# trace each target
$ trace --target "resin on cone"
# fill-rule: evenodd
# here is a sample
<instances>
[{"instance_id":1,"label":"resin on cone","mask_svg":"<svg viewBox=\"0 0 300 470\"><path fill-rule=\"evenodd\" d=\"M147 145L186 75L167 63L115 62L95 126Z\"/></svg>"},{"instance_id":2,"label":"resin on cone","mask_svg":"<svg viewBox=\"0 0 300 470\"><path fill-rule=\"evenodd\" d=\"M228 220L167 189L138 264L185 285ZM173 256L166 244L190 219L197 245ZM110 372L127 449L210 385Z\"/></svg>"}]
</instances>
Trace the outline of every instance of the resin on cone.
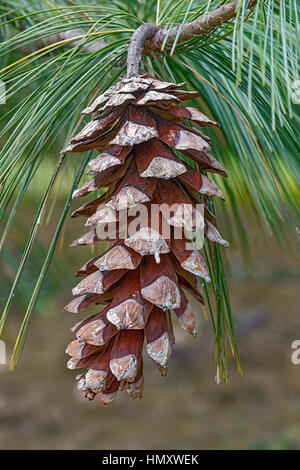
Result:
<instances>
[{"instance_id":1,"label":"resin on cone","mask_svg":"<svg viewBox=\"0 0 300 470\"><path fill-rule=\"evenodd\" d=\"M73 194L74 198L85 196L91 192L102 189L103 194L83 205L73 212L72 217L87 217L86 225L93 228L70 245L92 245L102 239L99 230L112 224L117 225L116 238L105 253L100 252L77 271L77 275L83 278L72 290L76 297L64 309L75 314L93 305L103 305L100 312L76 324L72 329L77 338L68 345L66 352L71 356L67 366L72 369L85 369L84 373L77 376L78 387L90 401L95 398L105 404L111 404L122 389L132 398L141 397L144 383L143 370L143 342L147 353L165 376L174 340L170 311L174 311L181 326L192 335L196 335L194 314L185 294L189 292L198 301L204 303L197 278L209 281L209 271L203 257L197 249L187 249L184 229L194 232L201 230L210 241L229 246L215 227L215 217L206 206L206 196L224 197L217 185L203 172L211 172L226 176L226 170L210 153L211 141L199 128L218 125L194 107L182 106L183 102L199 96L197 92L180 90L185 85L163 82L146 75L124 78L101 95L84 110L83 114L93 113L93 118L69 143L64 152L83 152L91 149L100 152L89 164L88 174L94 176ZM122 230L121 213L143 204L149 212L154 204L162 206L157 223L153 225L150 215L135 232L124 238L119 237ZM198 211L197 204L205 204L203 213ZM167 224L170 236L165 237L163 229ZM175 229L182 231L182 237L175 237ZM191 209L187 215L182 209L188 205ZM175 205L176 210L168 213L168 208Z\"/></svg>"}]
</instances>

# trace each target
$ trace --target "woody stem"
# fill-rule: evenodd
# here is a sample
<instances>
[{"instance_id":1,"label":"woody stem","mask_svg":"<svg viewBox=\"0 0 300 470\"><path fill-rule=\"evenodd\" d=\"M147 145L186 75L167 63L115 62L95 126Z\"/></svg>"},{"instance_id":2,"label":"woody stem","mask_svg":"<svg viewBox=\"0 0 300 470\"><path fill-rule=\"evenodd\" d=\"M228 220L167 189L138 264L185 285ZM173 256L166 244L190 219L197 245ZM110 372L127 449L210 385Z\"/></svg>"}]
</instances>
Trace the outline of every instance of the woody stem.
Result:
<instances>
[{"instance_id":1,"label":"woody stem","mask_svg":"<svg viewBox=\"0 0 300 470\"><path fill-rule=\"evenodd\" d=\"M159 27L154 25L155 24L147 23L141 25L134 33L131 38L128 50L127 63L127 77L134 77L139 75L139 69L140 63L142 59L142 54L144 43L152 37L158 31Z\"/></svg>"}]
</instances>

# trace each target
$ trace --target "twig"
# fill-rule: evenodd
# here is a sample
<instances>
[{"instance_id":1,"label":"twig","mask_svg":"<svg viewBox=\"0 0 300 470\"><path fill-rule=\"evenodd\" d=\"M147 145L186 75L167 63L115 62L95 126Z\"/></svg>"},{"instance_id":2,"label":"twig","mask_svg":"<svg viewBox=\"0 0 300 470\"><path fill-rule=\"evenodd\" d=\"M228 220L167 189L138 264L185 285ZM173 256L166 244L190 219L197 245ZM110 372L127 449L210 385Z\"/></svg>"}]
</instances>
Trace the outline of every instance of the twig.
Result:
<instances>
[{"instance_id":1,"label":"twig","mask_svg":"<svg viewBox=\"0 0 300 470\"><path fill-rule=\"evenodd\" d=\"M158 30L154 36L144 44L144 53L147 54L152 51L161 52L162 46L165 40L164 50L171 48L177 35L179 27L182 27L176 43L182 43L196 36L202 35L230 20L237 15L238 7L240 0L232 0L232 1L224 5L209 13L203 15L193 21L180 26L174 26L171 30L160 28ZM257 0L249 0L248 8L253 8L257 2Z\"/></svg>"},{"instance_id":2,"label":"twig","mask_svg":"<svg viewBox=\"0 0 300 470\"><path fill-rule=\"evenodd\" d=\"M162 45L166 51L171 48L176 37L177 43L182 43L196 36L202 35L217 27L233 18L237 15L239 0L232 0L232 1L218 8L212 12L203 15L193 21L180 26L178 24L170 29L162 28L152 24L143 24L136 30L131 39L128 50L127 65L127 73L128 77L137 76L139 73L139 66L143 54L150 55L154 52L162 52ZM249 0L248 8L253 9L258 0ZM179 35L177 33L181 27Z\"/></svg>"},{"instance_id":3,"label":"twig","mask_svg":"<svg viewBox=\"0 0 300 470\"><path fill-rule=\"evenodd\" d=\"M127 76L130 77L137 76L139 73L139 65L141 61L142 57L143 47L146 41L155 35L159 29L159 27L153 24L147 23L141 25L134 33L131 38L128 50L127 61Z\"/></svg>"}]
</instances>

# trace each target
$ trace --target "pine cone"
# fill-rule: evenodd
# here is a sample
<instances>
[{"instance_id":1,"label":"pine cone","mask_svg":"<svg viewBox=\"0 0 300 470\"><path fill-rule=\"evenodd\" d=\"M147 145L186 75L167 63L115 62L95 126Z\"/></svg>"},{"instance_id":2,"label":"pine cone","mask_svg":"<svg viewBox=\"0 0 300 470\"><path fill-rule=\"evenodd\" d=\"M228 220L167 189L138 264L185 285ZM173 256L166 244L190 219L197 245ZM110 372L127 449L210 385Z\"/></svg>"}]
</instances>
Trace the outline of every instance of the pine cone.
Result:
<instances>
[{"instance_id":1,"label":"pine cone","mask_svg":"<svg viewBox=\"0 0 300 470\"><path fill-rule=\"evenodd\" d=\"M106 306L101 312L73 326L77 339L68 345L67 352L71 357L67 366L72 369L88 368L86 373L77 377L78 387L88 399L96 398L106 404L113 402L120 390L125 389L131 398L141 397L143 386L143 370L142 347L145 338L148 354L165 375L174 340L170 312L174 311L181 326L192 335L196 334L194 314L184 292L189 291L199 302L204 302L197 282L198 276L209 282L209 272L200 251L187 249L184 235L178 239L174 237L174 229L194 231L204 228L205 236L211 241L228 247L215 227L215 217L204 204L204 216L197 209L197 205L206 201L206 196L217 196L224 199L221 191L213 181L204 175L203 170L226 176L225 168L209 153L211 140L199 130L185 125L186 119L200 126L218 125L195 108L178 106L179 102L200 96L196 93L179 89L185 84L167 83L145 75L132 78L125 78L97 98L82 114L96 113L96 117L75 136L63 152L80 152L95 149L101 152L90 164L89 174L96 175L73 194L74 198L84 196L93 191L106 187L105 193L75 210L71 217L87 216L87 226L97 226L71 244L72 246L93 244L100 239L99 228L116 222L119 235L122 229L121 212L143 204L149 211L154 204L161 205L161 211L155 227L150 219L124 240L120 237L105 253L90 260L76 274L84 278L73 290L73 295L80 295L65 307L68 312L79 312L93 304L100 304ZM162 228L165 223L170 228L170 237L165 237ZM187 216L181 209L187 205L192 209ZM166 205L177 207L171 216ZM201 173L185 161L195 162ZM182 161L178 155L179 151L188 158Z\"/></svg>"}]
</instances>

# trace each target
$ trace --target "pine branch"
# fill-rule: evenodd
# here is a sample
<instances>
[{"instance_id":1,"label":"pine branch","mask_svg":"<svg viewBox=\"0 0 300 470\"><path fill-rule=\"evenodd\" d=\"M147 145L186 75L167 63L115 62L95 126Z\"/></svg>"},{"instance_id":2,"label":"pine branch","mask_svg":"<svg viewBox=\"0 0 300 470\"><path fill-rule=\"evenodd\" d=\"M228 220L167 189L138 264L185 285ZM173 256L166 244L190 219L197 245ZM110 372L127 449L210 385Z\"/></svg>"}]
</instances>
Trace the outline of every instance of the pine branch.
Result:
<instances>
[{"instance_id":1,"label":"pine branch","mask_svg":"<svg viewBox=\"0 0 300 470\"><path fill-rule=\"evenodd\" d=\"M193 21L180 26L176 25L170 30L164 28L160 28L151 39L145 42L144 47L144 52L147 56L153 52L161 52L164 43L164 49L170 49L172 46L176 38L178 43L184 42L196 36L202 35L234 18L237 14L239 4L241 0L233 0L231 2L221 6L215 10L209 13L203 15ZM257 0L249 0L248 8L253 8L257 2ZM177 39L177 35L180 27L181 29Z\"/></svg>"},{"instance_id":2,"label":"pine branch","mask_svg":"<svg viewBox=\"0 0 300 470\"><path fill-rule=\"evenodd\" d=\"M128 50L127 67L127 73L128 77L137 76L139 72L139 65L143 54L150 55L154 52L162 52L162 48L169 49L173 46L175 39L179 44L197 36L205 34L211 30L232 19L237 15L240 0L233 0L230 3L223 5L212 12L205 14L193 21L182 25L177 25L170 29L162 28L149 23L141 25L135 32L132 37ZM253 8L258 0L250 0L247 8Z\"/></svg>"}]
</instances>

